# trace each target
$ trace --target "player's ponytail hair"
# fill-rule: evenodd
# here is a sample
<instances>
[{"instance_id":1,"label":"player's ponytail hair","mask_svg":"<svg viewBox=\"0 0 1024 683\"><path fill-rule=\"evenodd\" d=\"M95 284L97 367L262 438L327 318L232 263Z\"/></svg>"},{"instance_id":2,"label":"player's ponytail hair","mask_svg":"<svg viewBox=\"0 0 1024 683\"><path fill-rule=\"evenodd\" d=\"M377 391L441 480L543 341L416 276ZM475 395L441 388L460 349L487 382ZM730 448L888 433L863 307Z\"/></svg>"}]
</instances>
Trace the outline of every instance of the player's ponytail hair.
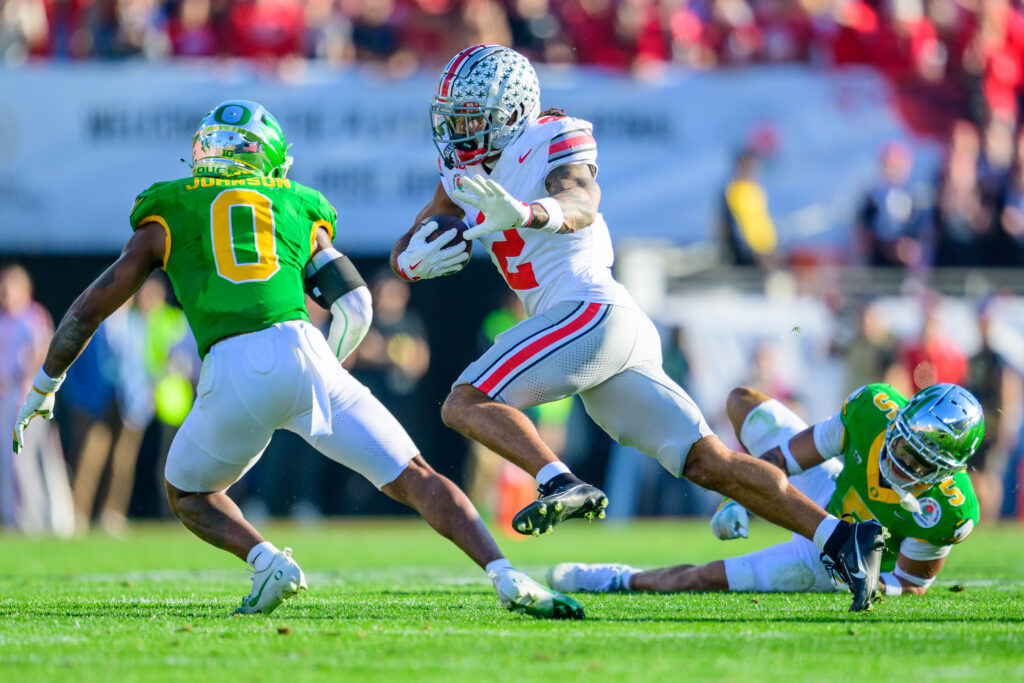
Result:
<instances>
[{"instance_id":1,"label":"player's ponytail hair","mask_svg":"<svg viewBox=\"0 0 1024 683\"><path fill-rule=\"evenodd\" d=\"M556 107L550 107L540 112L540 117L555 116L562 117L566 115L564 109Z\"/></svg>"}]
</instances>

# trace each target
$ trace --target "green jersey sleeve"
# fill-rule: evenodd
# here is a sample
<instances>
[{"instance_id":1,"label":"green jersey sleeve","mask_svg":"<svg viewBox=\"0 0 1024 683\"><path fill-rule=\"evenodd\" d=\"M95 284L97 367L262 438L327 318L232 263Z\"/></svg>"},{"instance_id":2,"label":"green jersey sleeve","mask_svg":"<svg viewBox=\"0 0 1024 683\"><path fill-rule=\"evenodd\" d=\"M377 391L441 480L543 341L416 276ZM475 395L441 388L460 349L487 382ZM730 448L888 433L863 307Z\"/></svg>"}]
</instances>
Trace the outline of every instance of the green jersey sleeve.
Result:
<instances>
[{"instance_id":1,"label":"green jersey sleeve","mask_svg":"<svg viewBox=\"0 0 1024 683\"><path fill-rule=\"evenodd\" d=\"M313 237L315 241L315 229L321 227L327 228L331 241L335 240L337 228L337 212L327 199L318 191L302 186L296 185L296 189L303 195L302 209L305 219L310 222Z\"/></svg>"},{"instance_id":2,"label":"green jersey sleeve","mask_svg":"<svg viewBox=\"0 0 1024 683\"><path fill-rule=\"evenodd\" d=\"M161 191L169 184L165 182L160 182L152 185L136 197L130 214L130 223L133 231L138 229L142 224L153 221L166 223L166 219L161 214L160 206L163 200Z\"/></svg>"}]
</instances>

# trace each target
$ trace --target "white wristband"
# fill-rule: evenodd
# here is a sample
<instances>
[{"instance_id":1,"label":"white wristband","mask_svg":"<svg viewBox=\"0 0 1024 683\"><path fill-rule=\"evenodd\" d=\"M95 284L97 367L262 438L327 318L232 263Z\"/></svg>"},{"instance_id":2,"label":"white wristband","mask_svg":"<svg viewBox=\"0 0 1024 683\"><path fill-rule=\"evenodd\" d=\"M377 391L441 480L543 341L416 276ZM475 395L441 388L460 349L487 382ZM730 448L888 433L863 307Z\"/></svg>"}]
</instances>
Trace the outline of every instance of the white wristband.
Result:
<instances>
[{"instance_id":1,"label":"white wristband","mask_svg":"<svg viewBox=\"0 0 1024 683\"><path fill-rule=\"evenodd\" d=\"M912 575L907 572L897 565L894 570L894 575L913 585L926 589L934 582L935 577L925 578Z\"/></svg>"},{"instance_id":2,"label":"white wristband","mask_svg":"<svg viewBox=\"0 0 1024 683\"><path fill-rule=\"evenodd\" d=\"M885 596L889 597L893 597L901 595L903 591L902 586L898 578L891 573L881 573L878 578L883 582Z\"/></svg>"},{"instance_id":3,"label":"white wristband","mask_svg":"<svg viewBox=\"0 0 1024 683\"><path fill-rule=\"evenodd\" d=\"M57 391L64 380L64 375L57 378L51 378L41 367L32 383L33 387L41 393L46 394L51 394Z\"/></svg>"},{"instance_id":4,"label":"white wristband","mask_svg":"<svg viewBox=\"0 0 1024 683\"><path fill-rule=\"evenodd\" d=\"M789 447L789 441L785 440L780 445L780 449L784 457L787 467L788 473L791 475L799 474L803 472L803 468L798 464Z\"/></svg>"},{"instance_id":5,"label":"white wristband","mask_svg":"<svg viewBox=\"0 0 1024 683\"><path fill-rule=\"evenodd\" d=\"M540 199L534 202L542 207L548 215L548 220L544 226L534 228L540 231L550 233L555 233L563 226L564 218L563 210L557 200L553 197L548 196Z\"/></svg>"}]
</instances>

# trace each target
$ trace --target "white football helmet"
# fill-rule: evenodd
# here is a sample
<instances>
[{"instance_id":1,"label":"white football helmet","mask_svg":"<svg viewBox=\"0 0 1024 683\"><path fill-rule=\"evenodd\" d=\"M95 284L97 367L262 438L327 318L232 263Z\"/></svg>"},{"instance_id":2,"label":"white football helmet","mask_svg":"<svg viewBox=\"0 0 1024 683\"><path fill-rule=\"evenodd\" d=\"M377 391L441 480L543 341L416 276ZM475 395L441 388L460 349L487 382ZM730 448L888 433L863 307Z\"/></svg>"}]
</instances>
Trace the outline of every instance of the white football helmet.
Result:
<instances>
[{"instance_id":1,"label":"white football helmet","mask_svg":"<svg viewBox=\"0 0 1024 683\"><path fill-rule=\"evenodd\" d=\"M475 165L498 153L518 138L526 127L539 117L539 84L536 72L528 59L514 50L497 45L485 44L465 48L449 61L440 77L430 110L434 142L445 165L450 168L460 165Z\"/></svg>"}]
</instances>

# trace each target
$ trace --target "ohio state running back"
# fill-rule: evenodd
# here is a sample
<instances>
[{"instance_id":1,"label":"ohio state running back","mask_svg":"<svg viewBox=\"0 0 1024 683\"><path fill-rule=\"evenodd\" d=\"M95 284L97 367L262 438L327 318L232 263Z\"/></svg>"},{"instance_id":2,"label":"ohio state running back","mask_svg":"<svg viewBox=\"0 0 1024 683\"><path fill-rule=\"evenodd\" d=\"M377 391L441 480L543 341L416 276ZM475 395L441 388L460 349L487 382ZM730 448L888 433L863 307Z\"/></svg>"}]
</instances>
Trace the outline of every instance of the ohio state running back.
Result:
<instances>
[{"instance_id":1,"label":"ohio state running back","mask_svg":"<svg viewBox=\"0 0 1024 683\"><path fill-rule=\"evenodd\" d=\"M549 533L563 519L602 517L609 500L600 490L576 478L543 441L521 409L579 393L590 417L616 440L658 459L671 473L719 491L766 518L815 540L833 562L850 568L855 610L869 606L877 585L883 529L877 522L852 525L827 514L789 483L777 468L726 448L712 433L694 401L662 370L660 340L656 328L612 275L613 253L608 229L598 210L601 192L596 182L597 146L590 123L553 109L540 113L539 82L531 63L518 52L496 45L477 45L461 51L444 67L430 108L440 176L433 197L392 251L392 268L409 281L456 273L467 261L464 241L446 247L450 236L426 241L439 226L425 218L438 214L462 215L471 227L462 236L480 241L530 316L497 337L493 346L459 376L441 410L444 422L536 476L541 496L513 517L513 528L523 534Z\"/></svg>"}]
</instances>

